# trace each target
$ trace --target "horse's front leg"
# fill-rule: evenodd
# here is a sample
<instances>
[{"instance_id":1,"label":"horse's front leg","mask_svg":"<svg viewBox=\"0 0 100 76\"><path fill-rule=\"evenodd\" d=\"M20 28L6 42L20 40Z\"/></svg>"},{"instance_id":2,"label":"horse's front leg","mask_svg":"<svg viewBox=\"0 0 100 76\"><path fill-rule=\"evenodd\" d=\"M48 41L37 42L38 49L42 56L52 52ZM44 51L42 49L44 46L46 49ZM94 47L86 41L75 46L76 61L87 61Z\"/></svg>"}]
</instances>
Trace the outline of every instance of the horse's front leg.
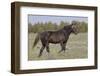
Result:
<instances>
[{"instance_id":1,"label":"horse's front leg","mask_svg":"<svg viewBox=\"0 0 100 76\"><path fill-rule=\"evenodd\" d=\"M65 53L66 47L66 43L63 43L63 50Z\"/></svg>"},{"instance_id":2,"label":"horse's front leg","mask_svg":"<svg viewBox=\"0 0 100 76\"><path fill-rule=\"evenodd\" d=\"M64 49L64 45L62 41L60 44L61 45L61 49L58 53L62 52L65 48Z\"/></svg>"}]
</instances>

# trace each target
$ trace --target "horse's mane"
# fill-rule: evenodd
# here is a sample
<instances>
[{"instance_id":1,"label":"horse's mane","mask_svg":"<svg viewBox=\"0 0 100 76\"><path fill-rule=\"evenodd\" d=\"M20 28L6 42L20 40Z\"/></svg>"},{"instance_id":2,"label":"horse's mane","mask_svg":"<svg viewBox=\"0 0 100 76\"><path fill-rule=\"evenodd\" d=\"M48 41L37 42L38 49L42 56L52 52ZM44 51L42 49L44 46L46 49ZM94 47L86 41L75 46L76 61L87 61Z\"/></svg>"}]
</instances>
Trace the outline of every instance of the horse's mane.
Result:
<instances>
[{"instance_id":1,"label":"horse's mane","mask_svg":"<svg viewBox=\"0 0 100 76\"><path fill-rule=\"evenodd\" d=\"M73 25L71 24L67 25L66 25L62 28L64 29L68 29Z\"/></svg>"}]
</instances>

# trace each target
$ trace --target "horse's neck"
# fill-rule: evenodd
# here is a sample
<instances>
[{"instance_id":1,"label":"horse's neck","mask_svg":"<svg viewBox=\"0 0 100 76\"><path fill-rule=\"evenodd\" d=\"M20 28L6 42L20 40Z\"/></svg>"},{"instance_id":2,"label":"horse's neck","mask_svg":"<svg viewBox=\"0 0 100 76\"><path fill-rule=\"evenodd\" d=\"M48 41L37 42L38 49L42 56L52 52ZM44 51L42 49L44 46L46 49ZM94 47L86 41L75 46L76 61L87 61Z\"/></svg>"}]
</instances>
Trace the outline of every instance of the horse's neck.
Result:
<instances>
[{"instance_id":1,"label":"horse's neck","mask_svg":"<svg viewBox=\"0 0 100 76\"><path fill-rule=\"evenodd\" d=\"M66 37L68 36L69 37L72 32L71 29L67 29L69 30L64 30L64 33Z\"/></svg>"}]
</instances>

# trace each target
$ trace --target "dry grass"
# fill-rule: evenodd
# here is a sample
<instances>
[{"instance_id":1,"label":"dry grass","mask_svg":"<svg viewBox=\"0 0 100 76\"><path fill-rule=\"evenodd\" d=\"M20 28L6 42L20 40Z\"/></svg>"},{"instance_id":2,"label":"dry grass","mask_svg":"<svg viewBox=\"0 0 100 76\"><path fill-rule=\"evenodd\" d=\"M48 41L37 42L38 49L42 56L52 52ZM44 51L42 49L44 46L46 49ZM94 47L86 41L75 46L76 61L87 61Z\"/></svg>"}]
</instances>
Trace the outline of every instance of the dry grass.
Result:
<instances>
[{"instance_id":1,"label":"dry grass","mask_svg":"<svg viewBox=\"0 0 100 76\"><path fill-rule=\"evenodd\" d=\"M34 41L34 37L35 39L36 34L32 33L30 33L28 39L29 46L28 47L28 60L51 60L55 59L53 60L58 59L74 59L87 58L88 56L88 49L87 51L88 46L87 43L88 45L87 39L88 35L87 37L87 33L80 33L76 35L72 34L71 34L66 47L68 48L64 54L64 52L58 53L58 50L59 52L61 48L59 44L51 44L49 45L50 49L50 53L48 54L46 51L46 49L44 50L42 55L39 59L38 55L40 51L41 46L41 42L38 43L35 48L32 48L33 43Z\"/></svg>"}]
</instances>

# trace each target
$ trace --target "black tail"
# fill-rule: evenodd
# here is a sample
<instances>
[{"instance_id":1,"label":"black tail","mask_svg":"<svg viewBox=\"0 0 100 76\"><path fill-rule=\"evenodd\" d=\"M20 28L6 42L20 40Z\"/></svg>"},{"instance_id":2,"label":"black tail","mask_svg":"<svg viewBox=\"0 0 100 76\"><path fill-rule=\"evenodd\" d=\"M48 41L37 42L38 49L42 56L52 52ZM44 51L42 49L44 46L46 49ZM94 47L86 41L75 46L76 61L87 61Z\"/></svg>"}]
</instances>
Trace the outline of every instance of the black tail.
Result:
<instances>
[{"instance_id":1,"label":"black tail","mask_svg":"<svg viewBox=\"0 0 100 76\"><path fill-rule=\"evenodd\" d=\"M39 40L39 34L38 34L35 39L33 46L33 49L35 47Z\"/></svg>"}]
</instances>

